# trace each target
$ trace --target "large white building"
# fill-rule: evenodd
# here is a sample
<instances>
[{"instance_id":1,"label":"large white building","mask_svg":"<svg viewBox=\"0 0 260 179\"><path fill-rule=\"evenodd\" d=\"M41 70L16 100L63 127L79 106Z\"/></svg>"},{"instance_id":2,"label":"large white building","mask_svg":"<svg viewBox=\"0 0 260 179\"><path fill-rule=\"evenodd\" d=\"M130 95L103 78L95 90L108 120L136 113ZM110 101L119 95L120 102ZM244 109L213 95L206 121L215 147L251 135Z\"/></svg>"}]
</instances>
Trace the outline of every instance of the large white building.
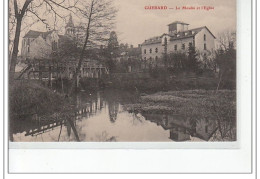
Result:
<instances>
[{"instance_id":1,"label":"large white building","mask_svg":"<svg viewBox=\"0 0 260 179\"><path fill-rule=\"evenodd\" d=\"M201 27L192 29L188 29L188 24L180 21L176 21L168 25L168 33L163 34L160 36L155 37L145 40L142 44L142 59L148 62L156 61L161 58L165 54L177 52L187 52L191 44L198 51L202 53L206 53L215 50L215 36L211 32L206 26Z\"/></svg>"}]
</instances>

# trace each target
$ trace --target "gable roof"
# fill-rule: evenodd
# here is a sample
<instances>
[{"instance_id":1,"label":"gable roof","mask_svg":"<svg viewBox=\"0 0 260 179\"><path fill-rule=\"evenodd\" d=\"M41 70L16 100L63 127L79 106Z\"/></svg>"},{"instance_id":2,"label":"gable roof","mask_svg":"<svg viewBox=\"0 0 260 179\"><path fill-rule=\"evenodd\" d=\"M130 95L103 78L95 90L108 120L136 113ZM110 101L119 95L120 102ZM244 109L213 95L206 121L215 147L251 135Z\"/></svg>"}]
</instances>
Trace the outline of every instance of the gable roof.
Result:
<instances>
[{"instance_id":1,"label":"gable roof","mask_svg":"<svg viewBox=\"0 0 260 179\"><path fill-rule=\"evenodd\" d=\"M188 30L181 32L176 33L178 34L170 35L171 37L170 41L177 40L186 38L193 37L197 34L203 29L206 28L213 37L216 38L206 26L202 26L204 27L200 27Z\"/></svg>"},{"instance_id":2,"label":"gable roof","mask_svg":"<svg viewBox=\"0 0 260 179\"><path fill-rule=\"evenodd\" d=\"M146 40L141 44L143 45L154 44L161 43L162 36L155 36L157 37L153 37Z\"/></svg>"},{"instance_id":3,"label":"gable roof","mask_svg":"<svg viewBox=\"0 0 260 179\"><path fill-rule=\"evenodd\" d=\"M52 30L53 31L44 32L31 30L22 38L36 38L40 36L42 36L45 40L47 36L48 35L50 34L54 31Z\"/></svg>"},{"instance_id":4,"label":"gable roof","mask_svg":"<svg viewBox=\"0 0 260 179\"><path fill-rule=\"evenodd\" d=\"M205 26L201 27L200 27L188 30L181 32L180 32L173 34L166 34L164 33L163 35L155 37L145 40L145 42L141 44L144 45L148 45L152 44L161 43L161 40L164 35L166 35L170 36L170 41L178 40L188 38L193 37L197 34L203 29L206 28L211 35L215 38L216 38L210 30Z\"/></svg>"}]
</instances>

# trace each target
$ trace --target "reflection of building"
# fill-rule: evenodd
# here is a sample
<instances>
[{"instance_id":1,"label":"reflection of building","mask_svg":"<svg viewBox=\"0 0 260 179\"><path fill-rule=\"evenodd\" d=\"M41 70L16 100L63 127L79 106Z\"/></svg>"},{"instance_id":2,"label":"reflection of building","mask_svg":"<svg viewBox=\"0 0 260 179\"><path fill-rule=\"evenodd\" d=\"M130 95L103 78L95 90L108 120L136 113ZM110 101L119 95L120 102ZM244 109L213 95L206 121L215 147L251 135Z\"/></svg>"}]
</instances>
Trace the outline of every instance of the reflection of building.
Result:
<instances>
[{"instance_id":1,"label":"reflection of building","mask_svg":"<svg viewBox=\"0 0 260 179\"><path fill-rule=\"evenodd\" d=\"M179 52L186 52L189 48L189 46L193 46L197 50L205 53L214 50L215 46L215 37L206 26L201 27L188 30L188 24L180 21L176 21L168 25L169 27L168 33L163 35L151 38L142 43L142 59L148 62L155 61L155 62L162 58L164 53Z\"/></svg>"},{"instance_id":2,"label":"reflection of building","mask_svg":"<svg viewBox=\"0 0 260 179\"><path fill-rule=\"evenodd\" d=\"M170 131L170 139L174 140L175 141L185 141L190 140L190 135L186 128L184 128L176 126L176 127L171 128Z\"/></svg>"},{"instance_id":3,"label":"reflection of building","mask_svg":"<svg viewBox=\"0 0 260 179\"><path fill-rule=\"evenodd\" d=\"M170 130L170 139L174 140L175 141L185 141L190 140L190 136L197 137L206 141L208 141L215 132L216 132L217 128L215 121L202 119L198 120L192 119L188 119L182 116L178 115L171 115L151 114L143 114L144 117L148 120L157 124L158 125L162 126L164 130Z\"/></svg>"},{"instance_id":4,"label":"reflection of building","mask_svg":"<svg viewBox=\"0 0 260 179\"><path fill-rule=\"evenodd\" d=\"M195 137L201 138L202 139L208 141L215 132L216 132L217 126L215 122L211 120L201 119L202 120L198 120L196 124L196 132Z\"/></svg>"}]
</instances>

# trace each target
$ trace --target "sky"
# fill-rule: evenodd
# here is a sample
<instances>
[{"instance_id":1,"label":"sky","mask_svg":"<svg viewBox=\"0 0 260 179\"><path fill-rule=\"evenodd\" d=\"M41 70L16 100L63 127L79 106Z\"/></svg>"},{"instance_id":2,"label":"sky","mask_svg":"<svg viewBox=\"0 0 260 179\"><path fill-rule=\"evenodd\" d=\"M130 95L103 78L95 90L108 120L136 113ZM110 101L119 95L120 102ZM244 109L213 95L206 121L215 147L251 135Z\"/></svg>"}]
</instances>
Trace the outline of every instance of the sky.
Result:
<instances>
[{"instance_id":1,"label":"sky","mask_svg":"<svg viewBox=\"0 0 260 179\"><path fill-rule=\"evenodd\" d=\"M190 29L203 26L207 26L216 37L220 33L226 30L236 30L236 0L114 0L114 4L118 10L116 21L116 28L115 30L117 34L119 43L127 43L136 46L142 43L147 39L152 37L161 35L168 32L168 24L175 21L182 21L188 23ZM39 22L29 27L20 34L22 38L30 29L32 30L47 31L46 26ZM208 6L214 7L214 10L176 10L175 6L181 7L185 6L189 7ZM145 10L145 6L166 6L174 9L162 10ZM63 24L59 29L64 29L65 21ZM28 21L24 26L30 24ZM52 18L48 18L50 22ZM61 30L61 34L65 32ZM75 16L73 21L76 21ZM68 12L67 15L67 20L68 18Z\"/></svg>"},{"instance_id":2,"label":"sky","mask_svg":"<svg viewBox=\"0 0 260 179\"><path fill-rule=\"evenodd\" d=\"M236 30L236 0L115 0L115 4L119 9L117 17L116 31L120 42L131 44L135 46L142 43L144 40L154 36L158 36L168 32L168 24L175 21L181 21L185 22L189 24L189 29L203 26L207 26L214 35L216 36L220 33L226 30ZM181 7L184 6L195 6L193 7L202 6L210 6L214 7L214 10L177 10L173 9L163 10L145 10L144 6L168 6L168 8L174 8L177 6Z\"/></svg>"}]
</instances>

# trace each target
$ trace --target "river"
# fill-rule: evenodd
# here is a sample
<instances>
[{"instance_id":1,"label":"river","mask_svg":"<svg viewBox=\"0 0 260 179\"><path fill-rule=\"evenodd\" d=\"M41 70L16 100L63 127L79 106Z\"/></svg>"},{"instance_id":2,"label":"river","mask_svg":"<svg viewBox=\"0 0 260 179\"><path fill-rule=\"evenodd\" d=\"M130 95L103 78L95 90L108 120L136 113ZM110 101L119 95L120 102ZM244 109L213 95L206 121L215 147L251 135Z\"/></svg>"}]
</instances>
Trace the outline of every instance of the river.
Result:
<instances>
[{"instance_id":1,"label":"river","mask_svg":"<svg viewBox=\"0 0 260 179\"><path fill-rule=\"evenodd\" d=\"M78 108L75 112L77 116L70 120L66 120L49 122L43 122L35 121L30 119L20 120L12 125L11 134L11 141L16 142L73 142L77 141L84 142L151 142L184 141L208 141L216 130L215 124L210 124L206 121L201 121L197 124L193 124L188 120L180 116L174 115L130 113L125 109L124 104L135 103L138 99L135 93L116 90L106 90L93 93L89 92L81 92L75 97L75 101Z\"/></svg>"}]
</instances>

